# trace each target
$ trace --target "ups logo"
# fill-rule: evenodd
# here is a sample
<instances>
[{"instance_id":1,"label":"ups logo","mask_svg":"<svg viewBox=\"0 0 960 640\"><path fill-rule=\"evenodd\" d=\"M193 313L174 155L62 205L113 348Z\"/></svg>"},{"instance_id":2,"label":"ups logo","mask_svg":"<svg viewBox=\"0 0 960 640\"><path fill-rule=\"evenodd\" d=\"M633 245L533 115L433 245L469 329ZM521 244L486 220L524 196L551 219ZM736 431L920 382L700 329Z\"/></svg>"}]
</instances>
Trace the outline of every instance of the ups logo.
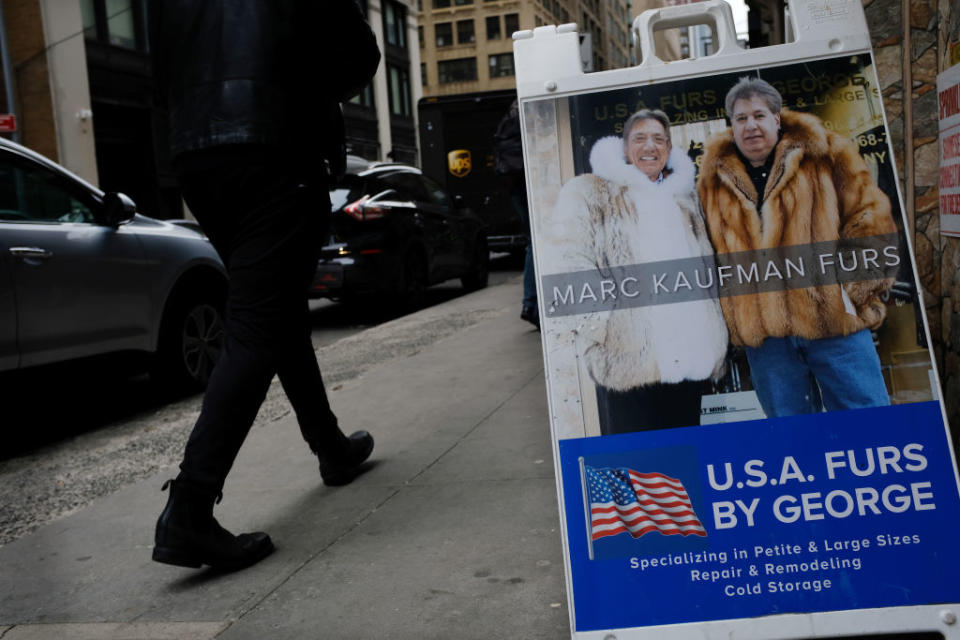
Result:
<instances>
[{"instance_id":1,"label":"ups logo","mask_svg":"<svg viewBox=\"0 0 960 640\"><path fill-rule=\"evenodd\" d=\"M472 168L470 151L461 149L452 151L448 153L448 165L450 173L459 178L462 178L469 174Z\"/></svg>"}]
</instances>

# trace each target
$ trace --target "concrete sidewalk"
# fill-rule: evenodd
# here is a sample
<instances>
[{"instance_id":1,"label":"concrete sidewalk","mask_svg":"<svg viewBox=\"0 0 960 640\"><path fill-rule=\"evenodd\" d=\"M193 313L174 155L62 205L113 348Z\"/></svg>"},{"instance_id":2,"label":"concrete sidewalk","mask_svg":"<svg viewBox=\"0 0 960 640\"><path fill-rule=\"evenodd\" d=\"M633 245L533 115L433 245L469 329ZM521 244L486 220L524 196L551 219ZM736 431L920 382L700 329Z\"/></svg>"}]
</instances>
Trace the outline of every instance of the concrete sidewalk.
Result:
<instances>
[{"instance_id":1,"label":"concrete sidewalk","mask_svg":"<svg viewBox=\"0 0 960 640\"><path fill-rule=\"evenodd\" d=\"M331 393L331 401L346 430L369 429L376 437L373 468L350 486L326 489L291 415L250 432L215 514L224 526L234 531L263 529L271 534L278 551L257 566L229 576L166 566L150 561L154 522L167 497L158 488L173 470L120 491L0 549L0 639L72 640L341 639L495 638L554 639L569 636L562 556L539 333L518 318L520 285L510 282L419 312L432 315L476 313L479 322L408 357L388 361Z\"/></svg>"}]
</instances>

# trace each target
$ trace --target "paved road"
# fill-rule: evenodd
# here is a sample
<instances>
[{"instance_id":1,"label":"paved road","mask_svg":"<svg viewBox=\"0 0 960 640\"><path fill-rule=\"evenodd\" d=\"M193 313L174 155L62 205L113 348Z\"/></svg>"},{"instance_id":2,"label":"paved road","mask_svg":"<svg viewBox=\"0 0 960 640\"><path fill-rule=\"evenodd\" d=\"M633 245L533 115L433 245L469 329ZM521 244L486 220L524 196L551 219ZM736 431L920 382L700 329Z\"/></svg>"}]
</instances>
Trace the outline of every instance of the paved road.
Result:
<instances>
[{"instance_id":1,"label":"paved road","mask_svg":"<svg viewBox=\"0 0 960 640\"><path fill-rule=\"evenodd\" d=\"M174 401L182 401L157 392L145 374L131 376L117 371L115 363L102 366L86 364L82 366L66 366L9 374L0 374L0 387L4 404L4 446L0 448L0 461L11 459L98 429L118 425L144 415L162 415L165 408ZM325 347L347 337L399 317L398 313L349 305L319 299L311 301L314 330L312 336L315 348ZM520 276L516 263L501 255L495 257L491 264L490 287ZM426 306L432 306L462 295L463 291L457 279L428 288Z\"/></svg>"},{"instance_id":2,"label":"paved road","mask_svg":"<svg viewBox=\"0 0 960 640\"><path fill-rule=\"evenodd\" d=\"M200 408L201 395L172 399L157 393L145 375L125 377L113 371L86 367L61 368L17 375L0 375L0 387L3 391L5 445L0 452L0 547L49 521L78 510L96 498L176 463ZM379 362L411 353L475 322L476 318L456 316L439 321L406 322L387 313L371 317L366 312L327 301L313 301L314 341L329 388L355 377ZM257 421L278 420L291 411L277 384L273 385ZM463 294L458 282L452 281L429 289L428 305L436 305ZM491 286L520 278L515 266L498 261L491 275Z\"/></svg>"},{"instance_id":3,"label":"paved road","mask_svg":"<svg viewBox=\"0 0 960 640\"><path fill-rule=\"evenodd\" d=\"M398 316L390 313L390 309L372 309L368 307L345 305L322 299L317 299L310 302L314 321L314 330L312 336L315 347L321 347ZM489 286L495 286L519 275L523 271L517 269L517 264L506 254L495 254L491 264ZM459 280L450 280L427 289L427 307L444 302L462 294L463 290Z\"/></svg>"}]
</instances>

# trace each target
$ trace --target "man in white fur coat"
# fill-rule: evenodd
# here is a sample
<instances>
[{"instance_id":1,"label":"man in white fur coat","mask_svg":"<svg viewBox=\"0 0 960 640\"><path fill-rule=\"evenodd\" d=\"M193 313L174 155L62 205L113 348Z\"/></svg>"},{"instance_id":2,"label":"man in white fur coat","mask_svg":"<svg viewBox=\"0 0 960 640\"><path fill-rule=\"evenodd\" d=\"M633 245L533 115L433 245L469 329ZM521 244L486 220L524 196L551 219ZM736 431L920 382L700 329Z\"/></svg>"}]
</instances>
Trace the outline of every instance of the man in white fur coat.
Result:
<instances>
[{"instance_id":1,"label":"man in white fur coat","mask_svg":"<svg viewBox=\"0 0 960 640\"><path fill-rule=\"evenodd\" d=\"M604 274L612 267L635 265L659 261L703 257L713 265L713 254L694 189L695 167L683 151L672 147L668 117L659 110L640 110L626 121L623 138L612 136L597 140L590 153L592 173L577 176L565 184L559 195L554 220L560 229L562 259L571 271L597 270ZM704 381L722 375L728 343L728 334L717 298L676 303L625 308L583 315L578 334L589 373L596 384L601 432L605 434L698 425Z\"/></svg>"}]
</instances>

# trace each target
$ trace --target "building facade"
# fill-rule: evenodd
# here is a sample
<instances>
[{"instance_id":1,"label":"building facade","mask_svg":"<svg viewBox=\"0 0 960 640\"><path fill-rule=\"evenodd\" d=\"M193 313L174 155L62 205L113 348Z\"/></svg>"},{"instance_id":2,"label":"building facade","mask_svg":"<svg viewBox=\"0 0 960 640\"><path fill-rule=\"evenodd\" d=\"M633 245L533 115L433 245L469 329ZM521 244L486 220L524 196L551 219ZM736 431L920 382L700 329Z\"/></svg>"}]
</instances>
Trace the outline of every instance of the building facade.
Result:
<instances>
[{"instance_id":1,"label":"building facade","mask_svg":"<svg viewBox=\"0 0 960 640\"><path fill-rule=\"evenodd\" d=\"M2 4L5 31L0 36L8 53L13 79L10 101L0 81L0 112L17 114L18 132L8 136L56 161L106 191L122 191L134 199L142 213L164 219L187 216L168 155L166 115L156 108L150 58L147 0L4 0ZM417 77L420 53L417 47L416 12L413 0L368 0L362 4L384 54L374 82L344 108L349 151L373 160L417 161L416 104L421 92ZM318 61L318 76L330 61Z\"/></svg>"},{"instance_id":2,"label":"building facade","mask_svg":"<svg viewBox=\"0 0 960 640\"><path fill-rule=\"evenodd\" d=\"M955 441L960 433L960 239L941 236L939 226L939 111L935 76L957 62L950 54L960 46L960 4L943 0L865 0L864 5L874 50L874 56L901 184L909 233L913 243L943 393Z\"/></svg>"},{"instance_id":3,"label":"building facade","mask_svg":"<svg viewBox=\"0 0 960 640\"><path fill-rule=\"evenodd\" d=\"M14 113L17 117L17 133L4 134L59 162L82 177L95 183L98 177L95 158L95 143L90 114L91 108L89 84L79 3L54 0L4 0L1 7L5 32L0 34L4 56L8 58L12 79L3 77L2 105L5 113ZM5 87L9 84L12 90L8 96Z\"/></svg>"},{"instance_id":4,"label":"building facade","mask_svg":"<svg viewBox=\"0 0 960 640\"><path fill-rule=\"evenodd\" d=\"M680 29L671 29L656 32L654 38L654 51L659 59L666 61L678 60L690 56L682 54L682 38ZM676 0L634 0L630 10L634 20L644 11L661 8L677 4ZM634 40L634 59L636 63L642 62L638 43Z\"/></svg>"},{"instance_id":5,"label":"building facade","mask_svg":"<svg viewBox=\"0 0 960 640\"><path fill-rule=\"evenodd\" d=\"M413 0L364 0L361 4L376 35L383 57L373 82L358 96L344 105L347 133L348 152L372 160L388 160L416 164L418 159L416 105L422 93L417 77L420 64L420 51L417 45L417 11Z\"/></svg>"},{"instance_id":6,"label":"building facade","mask_svg":"<svg viewBox=\"0 0 960 640\"><path fill-rule=\"evenodd\" d=\"M513 32L553 24L578 23L584 44L582 48L585 70L600 70L627 66L630 62L630 16L628 0L419 0L419 21L420 79L424 96L438 96L515 89L512 37Z\"/></svg>"}]
</instances>

